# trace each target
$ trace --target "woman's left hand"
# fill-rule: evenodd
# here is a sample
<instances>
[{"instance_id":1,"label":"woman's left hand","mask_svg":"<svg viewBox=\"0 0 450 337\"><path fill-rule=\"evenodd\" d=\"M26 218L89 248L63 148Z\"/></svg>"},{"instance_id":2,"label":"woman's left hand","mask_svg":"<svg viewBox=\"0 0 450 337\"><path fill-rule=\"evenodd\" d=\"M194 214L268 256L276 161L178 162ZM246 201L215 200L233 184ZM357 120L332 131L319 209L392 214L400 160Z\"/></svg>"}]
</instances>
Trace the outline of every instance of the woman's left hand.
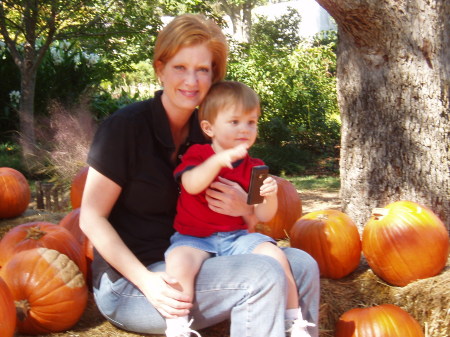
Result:
<instances>
[{"instance_id":1,"label":"woman's left hand","mask_svg":"<svg viewBox=\"0 0 450 337\"><path fill-rule=\"evenodd\" d=\"M208 203L210 209L221 214L232 216L248 216L253 214L254 210L253 206L247 204L247 194L243 188L237 183L221 177L218 177L219 181L214 181L206 191L206 200Z\"/></svg>"}]
</instances>

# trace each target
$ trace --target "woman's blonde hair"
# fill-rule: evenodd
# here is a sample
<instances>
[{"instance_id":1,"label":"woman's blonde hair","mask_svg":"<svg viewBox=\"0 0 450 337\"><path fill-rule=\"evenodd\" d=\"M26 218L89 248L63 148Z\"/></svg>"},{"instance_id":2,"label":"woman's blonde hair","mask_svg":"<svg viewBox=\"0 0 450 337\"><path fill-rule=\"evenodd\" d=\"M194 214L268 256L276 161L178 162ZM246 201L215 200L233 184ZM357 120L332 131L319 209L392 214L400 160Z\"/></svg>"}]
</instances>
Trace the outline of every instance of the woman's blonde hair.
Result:
<instances>
[{"instance_id":1,"label":"woman's blonde hair","mask_svg":"<svg viewBox=\"0 0 450 337\"><path fill-rule=\"evenodd\" d=\"M243 83L234 81L221 81L212 85L199 108L199 121L205 120L213 124L219 111L225 108L232 106L242 110L246 114L251 112L257 109L258 116L260 116L260 102L259 97L255 91Z\"/></svg>"},{"instance_id":2,"label":"woman's blonde hair","mask_svg":"<svg viewBox=\"0 0 450 337\"><path fill-rule=\"evenodd\" d=\"M207 19L203 16L198 14L184 14L175 18L160 31L157 38L154 51L153 64L155 72L157 72L157 66L158 62L167 63L181 48L201 44L206 43L212 54L212 69L213 73L212 80L213 83L221 80L225 77L228 53L228 47L226 38L219 26L214 21Z\"/></svg>"}]
</instances>

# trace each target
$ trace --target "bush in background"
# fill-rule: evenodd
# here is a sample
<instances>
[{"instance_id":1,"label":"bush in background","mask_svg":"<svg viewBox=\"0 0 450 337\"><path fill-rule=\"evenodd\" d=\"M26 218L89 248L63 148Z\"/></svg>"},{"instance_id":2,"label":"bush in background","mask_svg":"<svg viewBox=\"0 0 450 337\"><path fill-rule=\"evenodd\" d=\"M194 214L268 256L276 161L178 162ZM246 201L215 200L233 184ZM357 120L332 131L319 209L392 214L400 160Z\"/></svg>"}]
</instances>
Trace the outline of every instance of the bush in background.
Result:
<instances>
[{"instance_id":1,"label":"bush in background","mask_svg":"<svg viewBox=\"0 0 450 337\"><path fill-rule=\"evenodd\" d=\"M36 118L48 115L48 108L51 101L57 101L69 108L78 104L81 97L89 92L96 91L102 81L112 78L114 71L107 63L103 62L96 53L87 53L79 44L66 41L55 41L51 46L45 56L37 74L35 109ZM0 92L0 106L4 108L0 112L0 142L13 140L17 135L14 130L19 130L17 110L18 106L12 98L12 93L18 93L20 99L20 74L3 42L0 40L0 77L2 81Z\"/></svg>"},{"instance_id":2,"label":"bush in background","mask_svg":"<svg viewBox=\"0 0 450 337\"><path fill-rule=\"evenodd\" d=\"M294 174L302 173L322 157L337 156L336 150L340 141L340 123L336 87L336 57L335 53L336 43L336 34L331 32L318 35L311 41L297 37L297 28L301 19L298 11L292 10L277 21L270 21L261 16L252 28L252 36L258 36L250 44L232 43L231 48L228 78L246 83L258 93L261 99L262 113L257 150L259 156L271 165L276 172L281 171Z\"/></svg>"}]
</instances>

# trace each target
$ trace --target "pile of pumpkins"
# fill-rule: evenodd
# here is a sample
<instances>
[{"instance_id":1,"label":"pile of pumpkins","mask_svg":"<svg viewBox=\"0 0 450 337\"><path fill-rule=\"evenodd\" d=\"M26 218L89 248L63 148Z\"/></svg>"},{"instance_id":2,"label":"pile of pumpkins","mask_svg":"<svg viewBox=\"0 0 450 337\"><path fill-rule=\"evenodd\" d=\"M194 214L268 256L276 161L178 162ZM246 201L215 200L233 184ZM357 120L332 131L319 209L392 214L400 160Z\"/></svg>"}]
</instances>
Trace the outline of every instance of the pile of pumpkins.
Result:
<instances>
[{"instance_id":1,"label":"pile of pumpkins","mask_svg":"<svg viewBox=\"0 0 450 337\"><path fill-rule=\"evenodd\" d=\"M291 246L308 252L317 262L322 277L338 279L348 275L358 267L363 253L374 274L393 286L405 286L413 281L434 276L440 273L446 265L449 252L449 234L443 222L429 208L410 201L396 201L383 208L374 209L360 236L356 225L349 216L339 210L322 210L309 213L301 217L302 211L300 197L292 183L277 177L279 186L278 195L280 202L277 214L272 221L257 225L256 230L280 240L289 236ZM367 308L355 308L343 314L336 325L335 337L392 337L396 336L407 337L424 337L422 329L418 322L400 307L390 304L384 304Z\"/></svg>"},{"instance_id":2,"label":"pile of pumpkins","mask_svg":"<svg viewBox=\"0 0 450 337\"><path fill-rule=\"evenodd\" d=\"M404 286L413 281L434 276L441 272L447 261L449 250L449 235L443 222L428 208L411 201L399 201L374 210L361 235L349 216L338 210L321 210L302 216L301 200L294 185L287 180L279 177L274 177L278 184L278 211L271 221L257 225L256 230L279 240L290 236L290 245L308 252L317 262L322 277L338 279L348 275L358 267L362 252L375 274L388 283L397 286ZM79 208L88 168L82 168L73 180L71 191L71 202L73 210L58 224L40 222L22 224L9 231L0 242L0 317L5 317L0 324L0 336L11 337L16 329L21 333L36 334L63 331L74 325L80 318L87 304L87 295L91 280L88 272L93 256L93 247L79 228ZM390 303L368 308L355 308L343 314L336 325L335 337L388 337L392 336L413 337L423 337L423 332L417 321L401 308ZM21 173L9 168L0 168L0 218L14 217L21 214L28 206L30 195L28 183Z\"/></svg>"},{"instance_id":3,"label":"pile of pumpkins","mask_svg":"<svg viewBox=\"0 0 450 337\"><path fill-rule=\"evenodd\" d=\"M90 264L93 258L93 246L79 228L80 201L86 173L80 171L72 184L71 196L72 206L79 206L71 211L57 224L43 221L23 223L10 229L3 237L0 242L0 337L11 337L16 332L33 335L64 331L70 328L78 322L86 308L91 284ZM21 215L27 208L30 201L30 189L26 178L17 170L1 167L0 172L0 218L11 218Z\"/></svg>"}]
</instances>

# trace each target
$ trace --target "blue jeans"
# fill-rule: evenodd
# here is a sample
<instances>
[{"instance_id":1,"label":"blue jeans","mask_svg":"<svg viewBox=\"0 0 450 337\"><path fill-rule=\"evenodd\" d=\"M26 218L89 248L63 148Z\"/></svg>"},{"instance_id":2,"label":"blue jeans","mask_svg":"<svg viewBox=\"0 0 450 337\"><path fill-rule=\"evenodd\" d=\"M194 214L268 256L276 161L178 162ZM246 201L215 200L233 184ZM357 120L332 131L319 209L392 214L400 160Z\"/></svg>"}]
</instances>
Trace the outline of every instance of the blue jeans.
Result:
<instances>
[{"instance_id":1,"label":"blue jeans","mask_svg":"<svg viewBox=\"0 0 450 337\"><path fill-rule=\"evenodd\" d=\"M209 258L204 262L197 277L195 287L195 302L190 314L194 319L192 329L199 330L229 319L231 320L230 337L285 337L285 328L284 317L286 305L286 293L287 289L285 276L280 264L271 257L253 254ZM165 320L134 285L122 277L112 283L105 272L94 289L94 295L98 308L111 323L123 329L139 333L164 334L166 327ZM320 283L318 266L314 259L305 252L292 248L284 248L292 269L299 291L300 306L303 314L303 318L317 325L308 329L312 337L318 337L318 318ZM164 261L148 266L153 271L164 271L165 267Z\"/></svg>"},{"instance_id":2,"label":"blue jeans","mask_svg":"<svg viewBox=\"0 0 450 337\"><path fill-rule=\"evenodd\" d=\"M245 254L250 254L260 244L266 242L271 242L276 244L276 241L270 237L256 232L250 233L246 230L235 230L237 231L225 232L217 232L207 237L196 237L188 235L184 235L177 232L173 234L170 240L171 244L165 254L167 255L169 251L176 247L183 246L189 246L213 254L213 256L223 256Z\"/></svg>"}]
</instances>

